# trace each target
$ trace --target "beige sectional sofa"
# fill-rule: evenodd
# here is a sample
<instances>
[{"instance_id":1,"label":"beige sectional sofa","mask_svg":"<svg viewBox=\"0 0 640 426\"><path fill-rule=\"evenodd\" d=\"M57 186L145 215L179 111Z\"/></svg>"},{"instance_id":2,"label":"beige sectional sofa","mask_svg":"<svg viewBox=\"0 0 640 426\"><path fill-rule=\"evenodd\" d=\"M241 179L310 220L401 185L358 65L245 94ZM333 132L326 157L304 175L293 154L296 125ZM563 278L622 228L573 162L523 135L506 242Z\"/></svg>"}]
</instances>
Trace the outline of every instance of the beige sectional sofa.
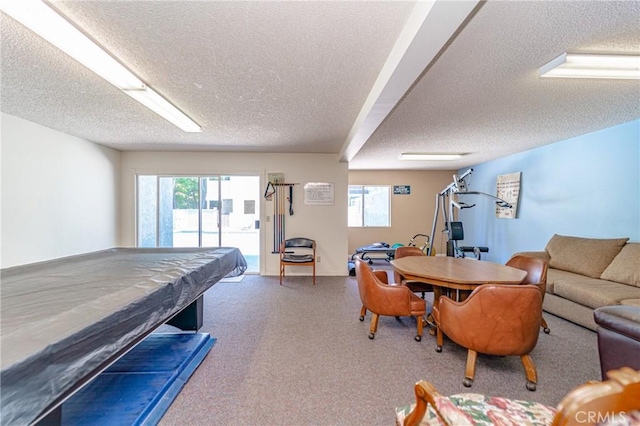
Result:
<instances>
[{"instance_id":1,"label":"beige sectional sofa","mask_svg":"<svg viewBox=\"0 0 640 426\"><path fill-rule=\"evenodd\" d=\"M546 259L549 263L546 291L543 307L545 311L596 331L596 326L592 312L599 307L615 305L627 305L640 307L640 243L629 243L627 238L605 239L581 238L555 234L549 241L544 251L517 253Z\"/></svg>"}]
</instances>

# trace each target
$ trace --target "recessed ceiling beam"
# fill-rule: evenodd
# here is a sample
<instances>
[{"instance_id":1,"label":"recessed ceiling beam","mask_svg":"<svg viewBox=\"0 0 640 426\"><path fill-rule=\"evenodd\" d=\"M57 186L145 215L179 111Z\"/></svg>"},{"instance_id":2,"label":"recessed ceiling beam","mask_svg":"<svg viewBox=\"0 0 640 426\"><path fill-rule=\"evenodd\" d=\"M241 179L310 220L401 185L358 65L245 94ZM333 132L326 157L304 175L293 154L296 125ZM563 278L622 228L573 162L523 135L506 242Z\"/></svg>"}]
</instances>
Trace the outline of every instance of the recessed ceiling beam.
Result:
<instances>
[{"instance_id":1,"label":"recessed ceiling beam","mask_svg":"<svg viewBox=\"0 0 640 426\"><path fill-rule=\"evenodd\" d=\"M464 22L481 0L462 1L436 0L434 1L418 1L410 15L362 108L344 143L339 155L339 160L350 162L414 83Z\"/></svg>"}]
</instances>

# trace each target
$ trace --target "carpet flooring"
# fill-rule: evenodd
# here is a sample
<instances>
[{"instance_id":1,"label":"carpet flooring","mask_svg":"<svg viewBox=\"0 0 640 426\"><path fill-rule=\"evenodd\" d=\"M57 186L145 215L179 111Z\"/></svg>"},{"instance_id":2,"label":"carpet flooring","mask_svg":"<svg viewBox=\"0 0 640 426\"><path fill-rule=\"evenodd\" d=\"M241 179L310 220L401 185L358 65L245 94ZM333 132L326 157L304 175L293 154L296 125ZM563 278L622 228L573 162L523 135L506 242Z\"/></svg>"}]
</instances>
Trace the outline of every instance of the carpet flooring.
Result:
<instances>
[{"instance_id":1,"label":"carpet flooring","mask_svg":"<svg viewBox=\"0 0 640 426\"><path fill-rule=\"evenodd\" d=\"M414 341L415 321L411 318L381 317L375 340L368 340L370 313L362 323L358 319L361 306L355 277L318 277L316 286L312 285L311 277L286 277L283 287L278 285L278 277L247 276L239 283L218 283L205 293L204 326L200 331L218 339L216 344L178 396L161 421L164 425L393 425L395 408L414 401L413 384L422 379L430 381L443 394L474 392L535 401L555 406L569 390L587 381L600 379L596 333L549 314L544 314L552 332L548 335L541 333L532 356L538 371L537 391L531 392L525 389L526 379L519 357L498 357L479 355L473 387L469 389L462 386L467 351L446 339L442 354L435 351L435 337L425 334L421 342Z\"/></svg>"}]
</instances>

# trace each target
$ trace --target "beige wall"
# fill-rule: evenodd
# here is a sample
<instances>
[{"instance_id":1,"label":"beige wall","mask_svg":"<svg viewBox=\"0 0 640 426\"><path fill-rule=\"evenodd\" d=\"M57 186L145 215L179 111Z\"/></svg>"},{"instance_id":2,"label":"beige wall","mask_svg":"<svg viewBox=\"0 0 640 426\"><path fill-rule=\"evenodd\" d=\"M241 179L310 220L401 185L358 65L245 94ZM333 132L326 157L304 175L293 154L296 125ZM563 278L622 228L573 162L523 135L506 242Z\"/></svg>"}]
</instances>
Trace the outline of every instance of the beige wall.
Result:
<instances>
[{"instance_id":1,"label":"beige wall","mask_svg":"<svg viewBox=\"0 0 640 426\"><path fill-rule=\"evenodd\" d=\"M452 175L458 171L349 171L349 185L410 185L412 192L408 195L391 195L391 228L349 228L349 252L353 253L359 247L382 241L392 244L400 243L406 246L414 235L420 233L430 235L433 222L433 217L435 209L436 195L452 182ZM434 247L437 253L443 252L444 248L441 244L441 231L443 227L442 218L439 216Z\"/></svg>"},{"instance_id":2,"label":"beige wall","mask_svg":"<svg viewBox=\"0 0 640 426\"><path fill-rule=\"evenodd\" d=\"M2 212L1 247L1 264L3 268L104 249L117 246L120 161L120 152L66 134L14 116L2 113L1 118L1 180Z\"/></svg>"},{"instance_id":3,"label":"beige wall","mask_svg":"<svg viewBox=\"0 0 640 426\"><path fill-rule=\"evenodd\" d=\"M300 183L294 187L294 216L285 215L286 237L303 236L317 240L317 254L322 260L317 266L317 276L347 275L346 260L348 256L347 236L347 189L348 175L347 164L338 162L336 155L318 154L271 154L203 152L122 152L122 175L121 242L127 246L134 246L136 234L135 213L135 184L136 174L162 174L191 175L221 174L236 175L259 175L261 179L260 209L261 215L261 261L260 270L262 275L278 275L279 258L277 254L272 254L273 244L272 218L273 204L262 197L266 184L267 173L282 172L287 182ZM305 205L303 187L307 182L334 182L335 196L334 205L326 206ZM287 268L287 275L309 275L309 267Z\"/></svg>"},{"instance_id":4,"label":"beige wall","mask_svg":"<svg viewBox=\"0 0 640 426\"><path fill-rule=\"evenodd\" d=\"M120 152L2 113L2 268L117 246L135 246L135 177L137 173L194 175L205 174L251 174L260 176L263 192L268 172L283 172L287 181L300 183L294 191L294 216L286 216L287 236L307 236L318 240L318 254L323 259L318 265L318 275L347 275L346 259L358 247L378 241L407 244L410 238L417 233L430 234L433 217L435 195L451 182L452 171L348 171L347 164L338 162L335 155L311 154L253 154L197 152ZM392 195L392 228L347 228L347 188L348 184L411 185L411 195ZM272 253L273 239L270 224L273 212L272 203L261 198L261 274L278 275L278 257ZM332 182L335 186L335 204L331 206L310 206L304 204L303 184L308 182ZM308 268L301 268L291 274L308 274ZM443 226L439 223L437 235Z\"/></svg>"}]
</instances>

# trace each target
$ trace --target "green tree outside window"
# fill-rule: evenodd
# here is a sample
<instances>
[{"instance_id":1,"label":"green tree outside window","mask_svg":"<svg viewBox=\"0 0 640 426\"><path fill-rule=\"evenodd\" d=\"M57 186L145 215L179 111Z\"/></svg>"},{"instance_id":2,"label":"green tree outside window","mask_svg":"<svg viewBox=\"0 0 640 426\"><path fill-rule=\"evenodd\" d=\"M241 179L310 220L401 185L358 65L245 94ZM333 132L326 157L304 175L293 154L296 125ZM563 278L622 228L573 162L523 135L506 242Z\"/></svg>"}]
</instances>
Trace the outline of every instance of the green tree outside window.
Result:
<instances>
[{"instance_id":1,"label":"green tree outside window","mask_svg":"<svg viewBox=\"0 0 640 426\"><path fill-rule=\"evenodd\" d=\"M174 204L173 209L198 209L198 178L181 177L174 179Z\"/></svg>"}]
</instances>

